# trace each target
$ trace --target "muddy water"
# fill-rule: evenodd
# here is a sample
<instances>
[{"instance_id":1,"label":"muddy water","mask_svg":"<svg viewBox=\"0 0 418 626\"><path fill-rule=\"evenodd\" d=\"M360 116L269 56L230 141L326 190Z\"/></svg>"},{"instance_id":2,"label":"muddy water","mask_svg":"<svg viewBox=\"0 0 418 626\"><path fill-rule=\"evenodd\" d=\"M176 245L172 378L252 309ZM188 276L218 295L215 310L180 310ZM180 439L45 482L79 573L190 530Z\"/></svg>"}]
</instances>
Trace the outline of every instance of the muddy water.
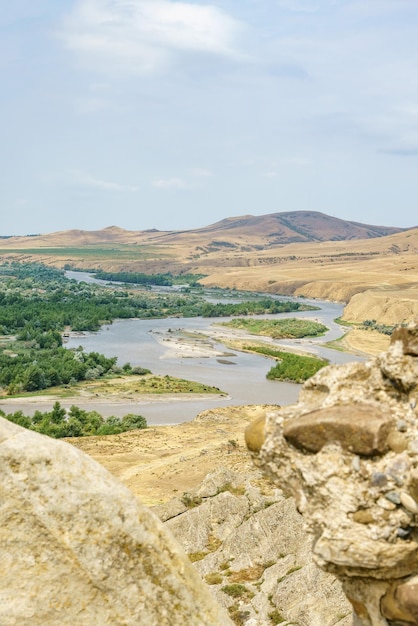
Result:
<instances>
[{"instance_id":1,"label":"muddy water","mask_svg":"<svg viewBox=\"0 0 418 626\"><path fill-rule=\"evenodd\" d=\"M193 419L198 412L208 408L231 405L260 404L289 404L296 401L301 385L266 380L266 374L272 365L272 361L261 356L237 352L224 359L218 356L187 358L172 357L165 346L156 341L157 333L165 333L170 329L180 329L190 332L205 332L215 323L230 318L184 318L179 319L145 320L119 320L104 326L98 333L88 333L70 338L66 346L70 348L81 346L87 351L96 351L109 356L117 356L120 366L127 362L149 368L154 374L175 376L218 387L229 395L225 398L215 398L194 401L171 400L167 402L137 404L136 410L146 417L149 424L179 423ZM323 348L319 344L342 335L342 329L333 320L342 314L342 304L314 301L314 305L322 307L320 311L281 314L274 317L300 317L318 320L331 328L326 336L314 340L272 341L276 347L290 345L325 357L335 364L359 359L354 356ZM105 403L94 407L105 415L132 412L132 406L127 412L122 406ZM85 279L87 274L70 272L70 278ZM218 343L220 353L225 352L225 347Z\"/></svg>"}]
</instances>

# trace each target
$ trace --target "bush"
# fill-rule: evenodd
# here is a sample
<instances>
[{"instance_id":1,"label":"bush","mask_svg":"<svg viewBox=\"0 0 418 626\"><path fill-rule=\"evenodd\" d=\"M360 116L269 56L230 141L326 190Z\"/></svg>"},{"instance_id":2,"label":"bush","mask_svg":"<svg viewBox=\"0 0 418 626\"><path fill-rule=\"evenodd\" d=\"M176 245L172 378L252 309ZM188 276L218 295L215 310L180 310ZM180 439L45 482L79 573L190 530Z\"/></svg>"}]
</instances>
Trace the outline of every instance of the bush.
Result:
<instances>
[{"instance_id":1,"label":"bush","mask_svg":"<svg viewBox=\"0 0 418 626\"><path fill-rule=\"evenodd\" d=\"M140 366L136 366L132 367L132 374L137 375L144 375L149 374L152 372L148 369L144 368Z\"/></svg>"},{"instance_id":2,"label":"bush","mask_svg":"<svg viewBox=\"0 0 418 626\"><path fill-rule=\"evenodd\" d=\"M232 597L240 597L248 593L248 589L244 585L237 583L233 583L235 584L226 585L221 588L222 591L226 594Z\"/></svg>"},{"instance_id":3,"label":"bush","mask_svg":"<svg viewBox=\"0 0 418 626\"><path fill-rule=\"evenodd\" d=\"M135 429L143 429L147 427L146 419L142 415L129 414L121 418L112 416L105 419L95 411L86 411L73 405L68 412L62 406L56 401L51 412L41 412L37 409L32 417L23 415L22 410L8 415L0 411L1 416L21 426L49 436L54 438L75 437L80 437L94 435L104 435L117 434Z\"/></svg>"},{"instance_id":4,"label":"bush","mask_svg":"<svg viewBox=\"0 0 418 626\"><path fill-rule=\"evenodd\" d=\"M279 359L278 362L271 368L266 377L271 380L282 380L300 383L304 382L322 368L329 364L326 360L315 357L302 356L287 352L277 350L273 348L261 346L255 346L247 345L243 349Z\"/></svg>"},{"instance_id":5,"label":"bush","mask_svg":"<svg viewBox=\"0 0 418 626\"><path fill-rule=\"evenodd\" d=\"M147 428L147 423L146 418L140 415L128 414L122 418L122 425L127 432L127 430L142 429Z\"/></svg>"}]
</instances>

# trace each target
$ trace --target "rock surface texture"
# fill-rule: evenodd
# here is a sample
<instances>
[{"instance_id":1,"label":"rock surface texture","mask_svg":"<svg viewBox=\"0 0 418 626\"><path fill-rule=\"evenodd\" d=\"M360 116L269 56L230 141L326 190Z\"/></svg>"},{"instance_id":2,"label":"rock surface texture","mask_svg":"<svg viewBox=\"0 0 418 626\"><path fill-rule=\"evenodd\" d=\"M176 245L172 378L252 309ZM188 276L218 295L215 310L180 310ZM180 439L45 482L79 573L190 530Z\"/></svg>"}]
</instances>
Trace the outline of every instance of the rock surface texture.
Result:
<instances>
[{"instance_id":1,"label":"rock surface texture","mask_svg":"<svg viewBox=\"0 0 418 626\"><path fill-rule=\"evenodd\" d=\"M365 626L410 626L418 621L418 326L394 331L389 349L371 361L324 368L304 384L298 403L268 414L264 434L265 439L257 458L263 470L281 490L296 497L297 506L314 538L313 549L315 562L324 570L338 576L354 610L353 624ZM253 442L249 426L248 439Z\"/></svg>"},{"instance_id":2,"label":"rock surface texture","mask_svg":"<svg viewBox=\"0 0 418 626\"><path fill-rule=\"evenodd\" d=\"M271 626L276 623L285 626L350 626L352 611L339 582L334 577L317 567L312 558L311 538L307 535L302 517L297 511L293 497L286 497L254 468L246 474L233 472L224 467L207 476L201 485L191 493L153 509L165 522L190 557L199 573L210 587L219 603L226 608L237 626Z\"/></svg>"},{"instance_id":3,"label":"rock surface texture","mask_svg":"<svg viewBox=\"0 0 418 626\"><path fill-rule=\"evenodd\" d=\"M141 505L129 491L97 463L72 446L29 431L0 418L0 551L2 563L0 577L0 625L5 626L41 625L112 626L150 625L169 626L225 626L233 624L225 611L219 606L170 532L152 512Z\"/></svg>"}]
</instances>

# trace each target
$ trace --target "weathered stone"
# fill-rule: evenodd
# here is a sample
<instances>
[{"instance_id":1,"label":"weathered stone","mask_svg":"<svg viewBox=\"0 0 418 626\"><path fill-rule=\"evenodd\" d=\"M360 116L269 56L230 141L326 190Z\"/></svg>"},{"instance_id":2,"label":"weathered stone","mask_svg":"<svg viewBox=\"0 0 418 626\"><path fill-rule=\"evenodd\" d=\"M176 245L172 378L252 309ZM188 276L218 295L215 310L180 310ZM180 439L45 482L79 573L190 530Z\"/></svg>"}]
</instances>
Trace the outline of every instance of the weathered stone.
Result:
<instances>
[{"instance_id":1,"label":"weathered stone","mask_svg":"<svg viewBox=\"0 0 418 626\"><path fill-rule=\"evenodd\" d=\"M373 523L374 521L374 517L371 510L367 509L369 510L359 510L354 513L353 514L352 519L356 522L362 524L366 524Z\"/></svg>"},{"instance_id":2,"label":"weathered stone","mask_svg":"<svg viewBox=\"0 0 418 626\"><path fill-rule=\"evenodd\" d=\"M409 443L408 448L409 453L414 455L418 455L418 439L415 439Z\"/></svg>"},{"instance_id":3,"label":"weathered stone","mask_svg":"<svg viewBox=\"0 0 418 626\"><path fill-rule=\"evenodd\" d=\"M284 426L283 435L288 441L297 447L313 452L318 452L326 443L337 442L346 450L364 456L371 456L375 454L383 454L387 448L387 441L389 433L394 427L394 421L388 412L381 408L374 405L359 404L351 405L338 405L317 410L288 421Z\"/></svg>"},{"instance_id":4,"label":"weathered stone","mask_svg":"<svg viewBox=\"0 0 418 626\"><path fill-rule=\"evenodd\" d=\"M386 474L381 472L374 472L371 477L371 479L370 484L375 487L386 487L388 480L388 478Z\"/></svg>"},{"instance_id":5,"label":"weathered stone","mask_svg":"<svg viewBox=\"0 0 418 626\"><path fill-rule=\"evenodd\" d=\"M397 536L403 539L406 539L410 537L412 530L412 528L399 528L397 531Z\"/></svg>"},{"instance_id":6,"label":"weathered stone","mask_svg":"<svg viewBox=\"0 0 418 626\"><path fill-rule=\"evenodd\" d=\"M382 615L387 619L401 626L410 626L416 623L413 615L403 607L400 604L395 594L399 583L395 583L389 587L389 588L382 598L380 604Z\"/></svg>"},{"instance_id":7,"label":"weathered stone","mask_svg":"<svg viewBox=\"0 0 418 626\"><path fill-rule=\"evenodd\" d=\"M402 505L409 511L414 514L418 514L418 504L412 496L405 492L401 492L400 495L400 500Z\"/></svg>"},{"instance_id":8,"label":"weathered stone","mask_svg":"<svg viewBox=\"0 0 418 626\"><path fill-rule=\"evenodd\" d=\"M406 421L404 420L398 420L397 424L396 425L398 431L401 432L405 432L408 430L408 426Z\"/></svg>"},{"instance_id":9,"label":"weathered stone","mask_svg":"<svg viewBox=\"0 0 418 626\"><path fill-rule=\"evenodd\" d=\"M418 381L418 359L414 356L404 353L402 343L397 341L391 345L386 353L381 353L376 359L383 375L388 381L392 387L402 393L411 393L417 387Z\"/></svg>"},{"instance_id":10,"label":"weathered stone","mask_svg":"<svg viewBox=\"0 0 418 626\"><path fill-rule=\"evenodd\" d=\"M194 565L205 580L212 581L211 588L215 596L222 605L230 608L237 623L255 626L267 626L272 623L269 615L275 610L283 617L284 623L302 626L320 626L335 624L339 626L351 626L350 608L339 583L316 566L313 562L310 537L305 532L303 520L296 510L293 498L286 498L277 490L267 496L261 493L259 488L271 490L271 486L252 468L253 476L247 476L245 493L225 492L206 497L202 503L169 521L168 526L185 550L198 558ZM233 598L223 591L224 586L239 583L249 592L240 598ZM204 482L222 484L226 471L220 468L218 478L212 473ZM228 477L232 485L241 481L240 475ZM294 592L303 588L303 595Z\"/></svg>"},{"instance_id":11,"label":"weathered stone","mask_svg":"<svg viewBox=\"0 0 418 626\"><path fill-rule=\"evenodd\" d=\"M411 470L411 463L410 459L407 455L403 454L397 454L394 458L389 460L386 464L386 470L388 475L398 486L402 486L408 478L410 474Z\"/></svg>"},{"instance_id":12,"label":"weathered stone","mask_svg":"<svg viewBox=\"0 0 418 626\"><path fill-rule=\"evenodd\" d=\"M221 468L207 475L201 485L196 491L196 497L205 498L214 496L226 489L238 489L242 488L247 478L243 475L239 475L226 468Z\"/></svg>"},{"instance_id":13,"label":"weathered stone","mask_svg":"<svg viewBox=\"0 0 418 626\"><path fill-rule=\"evenodd\" d=\"M24 429L0 417L0 540L2 565L0 576L1 589L0 622L2 626L13 626L17 624L89 626L122 624L128 626L155 624L168 626L189 624L218 626L232 623L202 582L186 555L158 518L138 502L132 494L100 465L71 445Z\"/></svg>"},{"instance_id":14,"label":"weathered stone","mask_svg":"<svg viewBox=\"0 0 418 626\"><path fill-rule=\"evenodd\" d=\"M174 498L168 502L154 506L152 508L153 513L157 515L162 522L164 522L183 513L187 510L187 507L183 501L179 498Z\"/></svg>"},{"instance_id":15,"label":"weathered stone","mask_svg":"<svg viewBox=\"0 0 418 626\"><path fill-rule=\"evenodd\" d=\"M246 444L249 450L253 452L259 452L265 440L265 416L261 416L255 420L246 428L245 433L245 438Z\"/></svg>"},{"instance_id":16,"label":"weathered stone","mask_svg":"<svg viewBox=\"0 0 418 626\"><path fill-rule=\"evenodd\" d=\"M418 576L415 576L399 586L396 590L395 595L399 608L407 614L412 615L416 622L418 619Z\"/></svg>"},{"instance_id":17,"label":"weathered stone","mask_svg":"<svg viewBox=\"0 0 418 626\"><path fill-rule=\"evenodd\" d=\"M387 498L382 496L377 500L376 505L385 510L393 510L396 508L396 504L392 502L388 499Z\"/></svg>"},{"instance_id":18,"label":"weathered stone","mask_svg":"<svg viewBox=\"0 0 418 626\"><path fill-rule=\"evenodd\" d=\"M400 341L402 345L403 354L408 355L414 356L418 356L418 327L413 327L411 328L399 328L395 330L392 334L391 339L391 344Z\"/></svg>"},{"instance_id":19,"label":"weathered stone","mask_svg":"<svg viewBox=\"0 0 418 626\"><path fill-rule=\"evenodd\" d=\"M388 447L393 451L397 453L400 453L407 449L408 443L406 437L399 432L393 431L388 434L387 443Z\"/></svg>"},{"instance_id":20,"label":"weathered stone","mask_svg":"<svg viewBox=\"0 0 418 626\"><path fill-rule=\"evenodd\" d=\"M408 492L417 502L418 500L418 467L410 472L409 481L407 488Z\"/></svg>"},{"instance_id":21,"label":"weathered stone","mask_svg":"<svg viewBox=\"0 0 418 626\"><path fill-rule=\"evenodd\" d=\"M364 364L349 364L324 368L304 385L298 403L282 408L267 418L266 439L260 451L258 464L285 493L294 493L301 504L299 508L313 537L314 561L326 571L334 574L343 582L343 587L355 610L354 621L355 626L418 626L418 589L407 581L418 574L418 422L416 408L418 384L418 327L396 337L386 352Z\"/></svg>"},{"instance_id":22,"label":"weathered stone","mask_svg":"<svg viewBox=\"0 0 418 626\"><path fill-rule=\"evenodd\" d=\"M397 505L399 505L401 502L399 493L394 491L392 491L387 493L386 492L385 496L389 501Z\"/></svg>"}]
</instances>

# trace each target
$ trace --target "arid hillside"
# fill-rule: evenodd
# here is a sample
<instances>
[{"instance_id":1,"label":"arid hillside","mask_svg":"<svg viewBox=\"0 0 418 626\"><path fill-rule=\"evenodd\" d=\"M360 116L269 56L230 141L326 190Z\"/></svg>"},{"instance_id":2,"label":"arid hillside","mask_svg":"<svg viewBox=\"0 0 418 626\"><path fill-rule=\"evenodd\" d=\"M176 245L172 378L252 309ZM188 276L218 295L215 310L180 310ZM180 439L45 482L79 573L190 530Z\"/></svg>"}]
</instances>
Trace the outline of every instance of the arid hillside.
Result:
<instances>
[{"instance_id":1,"label":"arid hillside","mask_svg":"<svg viewBox=\"0 0 418 626\"><path fill-rule=\"evenodd\" d=\"M227 218L211 225L197 229L182 231L160 231L155 229L140 231L128 231L116 226L110 226L98 231L85 231L76 229L60 232L19 237L0 237L0 246L7 248L30 248L35 247L74 246L113 243L122 244L170 245L175 244L206 246L213 249L227 247L238 250L241 246L248 247L267 247L295 242L336 241L375 238L389 235L407 230L400 228L370 225L340 219L315 211L294 211L255 216L250 215Z\"/></svg>"},{"instance_id":2,"label":"arid hillside","mask_svg":"<svg viewBox=\"0 0 418 626\"><path fill-rule=\"evenodd\" d=\"M344 320L356 322L371 318L387 325L410 321L418 317L418 229L400 229L360 224L346 221L315 212L300 211L259 216L248 216L229 218L204 228L186 231L126 231L115 226L98 231L73 230L45 235L0 239L0 254L3 259L35 260L59 267L153 273L162 272L203 274L202 284L209 285L331 300L347 303Z\"/></svg>"}]
</instances>

